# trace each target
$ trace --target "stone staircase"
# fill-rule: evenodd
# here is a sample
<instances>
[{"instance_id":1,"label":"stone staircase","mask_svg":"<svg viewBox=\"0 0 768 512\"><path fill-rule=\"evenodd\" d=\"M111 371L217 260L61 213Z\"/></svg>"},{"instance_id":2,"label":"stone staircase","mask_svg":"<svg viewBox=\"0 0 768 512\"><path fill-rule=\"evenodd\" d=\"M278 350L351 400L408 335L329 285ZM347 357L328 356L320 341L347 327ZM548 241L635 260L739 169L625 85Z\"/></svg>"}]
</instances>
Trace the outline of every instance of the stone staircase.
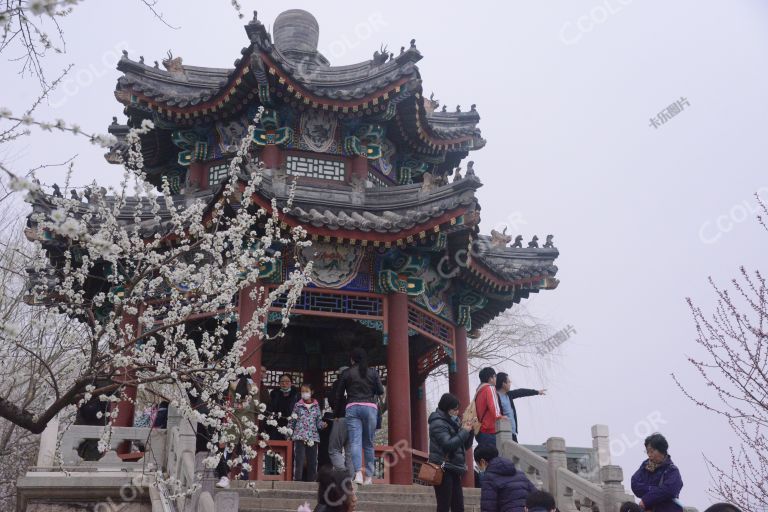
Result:
<instances>
[{"instance_id":1,"label":"stone staircase","mask_svg":"<svg viewBox=\"0 0 768 512\"><path fill-rule=\"evenodd\" d=\"M295 512L300 505L308 502L313 510L317 502L317 484L306 482L251 482L251 488L246 488L247 482L234 481L229 491L236 491L239 496L239 512ZM436 508L433 488L419 485L375 485L357 487L357 499L355 512L433 512ZM480 512L480 489L464 489L465 507L466 512Z\"/></svg>"}]
</instances>

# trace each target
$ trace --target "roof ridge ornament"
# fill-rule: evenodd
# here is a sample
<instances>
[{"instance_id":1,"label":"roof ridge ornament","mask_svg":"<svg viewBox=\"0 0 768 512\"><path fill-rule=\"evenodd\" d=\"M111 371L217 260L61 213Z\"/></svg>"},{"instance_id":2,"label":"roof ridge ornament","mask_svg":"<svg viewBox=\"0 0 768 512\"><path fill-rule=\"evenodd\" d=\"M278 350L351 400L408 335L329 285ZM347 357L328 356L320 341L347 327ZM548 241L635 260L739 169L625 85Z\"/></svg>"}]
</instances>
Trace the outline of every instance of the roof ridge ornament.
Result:
<instances>
[{"instance_id":1,"label":"roof ridge ornament","mask_svg":"<svg viewBox=\"0 0 768 512\"><path fill-rule=\"evenodd\" d=\"M174 57L171 50L168 50L167 54L167 58L163 59L162 62L163 65L170 74L177 78L186 78L187 76L182 63L183 60L182 57Z\"/></svg>"},{"instance_id":2,"label":"roof ridge ornament","mask_svg":"<svg viewBox=\"0 0 768 512\"><path fill-rule=\"evenodd\" d=\"M494 229L491 229L491 246L496 247L504 248L507 244L511 242L512 236L506 234L509 226L505 226L501 233ZM519 238L523 238L520 235Z\"/></svg>"}]
</instances>

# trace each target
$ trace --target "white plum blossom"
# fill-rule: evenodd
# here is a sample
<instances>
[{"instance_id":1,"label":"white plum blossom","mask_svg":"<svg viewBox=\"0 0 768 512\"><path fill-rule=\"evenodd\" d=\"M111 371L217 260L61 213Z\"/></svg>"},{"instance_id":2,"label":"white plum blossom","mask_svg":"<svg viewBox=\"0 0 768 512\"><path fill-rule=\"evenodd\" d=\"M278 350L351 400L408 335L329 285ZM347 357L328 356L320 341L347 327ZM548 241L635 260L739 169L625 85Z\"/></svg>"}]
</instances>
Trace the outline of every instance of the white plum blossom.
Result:
<instances>
[{"instance_id":1,"label":"white plum blossom","mask_svg":"<svg viewBox=\"0 0 768 512\"><path fill-rule=\"evenodd\" d=\"M80 348L83 356L75 377L78 386L71 405L79 406L94 398L111 406L104 416L108 423L98 444L101 452L111 449L111 429L121 409L130 405L128 389L157 383L170 389L168 400L184 418L196 421L211 428L211 455L204 463L215 467L224 450L241 455L229 458L228 463L248 467L246 460L256 460L256 449L269 449L269 436L261 430L260 420L289 437L293 431L279 424L258 397L258 381L252 385L243 400L253 410L252 420L239 414L242 405L228 388L243 375L256 380L257 368L244 362L247 341L257 336L267 343L281 332L269 337L264 325L272 304L281 300L284 329L309 277L312 265L291 267L283 282L267 287L260 278L260 267L309 243L306 230L281 228L282 210L274 199L269 209L259 207L252 201L262 180L263 166L255 164L251 137L256 125L250 126L230 164L229 175L213 206L196 200L179 207L166 178L159 187L160 194L147 179L141 148L141 136L155 129L148 119L126 134L127 149L122 155L124 168L120 185L113 190L103 189L95 183L88 187L87 203L72 198L67 184L61 191L63 197L44 194L36 182L12 176L9 187L23 193L34 208L28 233L33 233L39 247L56 247L56 258L41 257L34 265L37 278L30 290L31 300L40 304L53 303L87 329ZM111 144L113 137L84 134L77 125L67 126L64 121L40 122L28 116L18 121L48 130L55 128L84 136L95 144ZM197 336L188 325L198 318L214 318L216 326ZM254 311L250 317L242 317L233 296L253 300ZM44 10L52 3L41 0L37 5ZM279 467L285 467L281 456L274 453ZM205 404L205 408L193 408L189 401ZM0 115L11 118L11 112L3 110ZM293 201L293 187L287 203Z\"/></svg>"}]
</instances>

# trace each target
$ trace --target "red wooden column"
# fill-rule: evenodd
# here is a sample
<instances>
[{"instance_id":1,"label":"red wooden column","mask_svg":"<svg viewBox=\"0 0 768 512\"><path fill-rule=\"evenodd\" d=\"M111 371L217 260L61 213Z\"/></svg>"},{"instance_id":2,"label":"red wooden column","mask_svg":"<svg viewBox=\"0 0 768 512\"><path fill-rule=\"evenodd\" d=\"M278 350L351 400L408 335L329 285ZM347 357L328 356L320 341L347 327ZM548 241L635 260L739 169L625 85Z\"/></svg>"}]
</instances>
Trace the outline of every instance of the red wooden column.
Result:
<instances>
[{"instance_id":1,"label":"red wooden column","mask_svg":"<svg viewBox=\"0 0 768 512\"><path fill-rule=\"evenodd\" d=\"M427 420L428 416L426 400L425 381L417 378L411 383L411 427L413 443L413 448L420 451L428 452L428 427Z\"/></svg>"},{"instance_id":2,"label":"red wooden column","mask_svg":"<svg viewBox=\"0 0 768 512\"><path fill-rule=\"evenodd\" d=\"M412 465L412 454L408 448L413 448L411 433L411 403L408 327L408 299L405 293L393 293L388 296L387 324L388 332L387 361L387 390L389 437L389 444L407 448L397 450L398 454L391 469L391 484L409 485L413 484Z\"/></svg>"},{"instance_id":3,"label":"red wooden column","mask_svg":"<svg viewBox=\"0 0 768 512\"><path fill-rule=\"evenodd\" d=\"M352 158L350 170L350 182L354 182L356 180L366 180L368 177L368 159L364 156L357 155Z\"/></svg>"},{"instance_id":4,"label":"red wooden column","mask_svg":"<svg viewBox=\"0 0 768 512\"><path fill-rule=\"evenodd\" d=\"M469 405L470 399L468 355L466 329L462 326L456 326L454 332L455 356L454 354L455 371L449 372L449 391L456 396L457 396L460 402L460 410L462 414L465 408ZM462 480L463 487L474 487L474 472L470 470L473 466L472 449L470 448L466 454L466 462L469 469Z\"/></svg>"},{"instance_id":5,"label":"red wooden column","mask_svg":"<svg viewBox=\"0 0 768 512\"><path fill-rule=\"evenodd\" d=\"M261 390L262 380L262 356L261 337L257 334L249 338L245 344L245 351L243 356L242 365L244 367L254 366L256 370L252 377L254 382ZM251 320L257 308L255 301L250 298L249 294L255 285L252 285L241 290L239 297L238 310L239 325L244 325Z\"/></svg>"},{"instance_id":6,"label":"red wooden column","mask_svg":"<svg viewBox=\"0 0 768 512\"><path fill-rule=\"evenodd\" d=\"M266 168L271 169L278 169L280 165L282 156L280 148L274 144L266 144L261 151L260 158L264 164Z\"/></svg>"},{"instance_id":7,"label":"red wooden column","mask_svg":"<svg viewBox=\"0 0 768 512\"><path fill-rule=\"evenodd\" d=\"M208 177L206 173L206 164L203 162L195 161L190 164L188 171L188 184L193 187L198 187L198 189L208 189Z\"/></svg>"}]
</instances>

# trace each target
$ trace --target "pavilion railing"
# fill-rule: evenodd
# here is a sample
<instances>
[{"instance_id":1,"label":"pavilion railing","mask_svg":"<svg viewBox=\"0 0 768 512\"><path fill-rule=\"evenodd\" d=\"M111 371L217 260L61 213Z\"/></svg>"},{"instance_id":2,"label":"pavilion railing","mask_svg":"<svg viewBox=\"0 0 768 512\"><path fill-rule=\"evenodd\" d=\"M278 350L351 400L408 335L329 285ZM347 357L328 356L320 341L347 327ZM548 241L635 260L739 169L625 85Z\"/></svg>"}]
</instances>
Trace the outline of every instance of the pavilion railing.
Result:
<instances>
[{"instance_id":1,"label":"pavilion railing","mask_svg":"<svg viewBox=\"0 0 768 512\"><path fill-rule=\"evenodd\" d=\"M513 461L519 469L524 472L536 487L547 491L553 494L560 510L564 512L574 512L587 510L603 512L619 512L620 504L626 501L634 501L634 498L626 493L622 484L623 474L620 466L610 465L609 458L602 457L599 463L604 464L597 468L600 476L600 483L596 483L567 469L566 447L564 438L550 437L546 443L547 454L546 459L513 440L509 420L503 418L497 421L497 446L501 455ZM600 445L607 443L608 435L606 426L595 426L592 433L599 432L599 437L595 438L595 448L605 454Z\"/></svg>"}]
</instances>

